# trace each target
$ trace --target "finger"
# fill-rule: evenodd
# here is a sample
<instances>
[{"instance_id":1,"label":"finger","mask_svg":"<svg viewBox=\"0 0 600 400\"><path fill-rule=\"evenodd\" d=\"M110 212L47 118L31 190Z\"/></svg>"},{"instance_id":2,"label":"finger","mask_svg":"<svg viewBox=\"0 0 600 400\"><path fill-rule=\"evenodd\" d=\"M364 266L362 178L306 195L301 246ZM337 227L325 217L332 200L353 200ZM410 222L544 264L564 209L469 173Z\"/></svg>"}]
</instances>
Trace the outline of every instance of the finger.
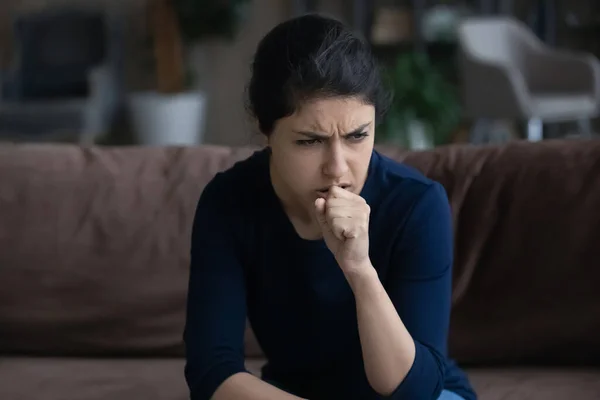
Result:
<instances>
[{"instance_id":1,"label":"finger","mask_svg":"<svg viewBox=\"0 0 600 400\"><path fill-rule=\"evenodd\" d=\"M365 202L357 203L350 201L346 199L331 199L326 201L326 211L325 211L328 216L344 216L344 213L348 215L368 221L370 216L370 209L369 205Z\"/></svg>"},{"instance_id":2,"label":"finger","mask_svg":"<svg viewBox=\"0 0 600 400\"><path fill-rule=\"evenodd\" d=\"M363 198L349 191L338 186L332 186L329 191L329 195L328 198L340 198L353 199L358 198L362 199Z\"/></svg>"},{"instance_id":3,"label":"finger","mask_svg":"<svg viewBox=\"0 0 600 400\"><path fill-rule=\"evenodd\" d=\"M365 202L356 202L351 200L343 199L331 199L326 201L326 206L325 204L326 211L340 208L341 209L354 209L358 213L369 215L370 213L370 209L369 205Z\"/></svg>"},{"instance_id":4,"label":"finger","mask_svg":"<svg viewBox=\"0 0 600 400\"><path fill-rule=\"evenodd\" d=\"M363 221L366 219L365 211L356 207L350 206L341 206L337 207L326 207L326 215L328 220L335 218L352 218L356 220Z\"/></svg>"},{"instance_id":5,"label":"finger","mask_svg":"<svg viewBox=\"0 0 600 400\"><path fill-rule=\"evenodd\" d=\"M335 218L331 220L332 230L338 239L341 240L350 239L358 237L360 231L359 224L357 224L355 220L348 218Z\"/></svg>"},{"instance_id":6,"label":"finger","mask_svg":"<svg viewBox=\"0 0 600 400\"><path fill-rule=\"evenodd\" d=\"M315 207L315 212L316 218L321 227L325 226L327 224L326 207L326 203L325 199L321 198L317 198L314 203Z\"/></svg>"},{"instance_id":7,"label":"finger","mask_svg":"<svg viewBox=\"0 0 600 400\"><path fill-rule=\"evenodd\" d=\"M341 207L360 207L363 203L354 199L344 198L328 198L326 201L326 208Z\"/></svg>"},{"instance_id":8,"label":"finger","mask_svg":"<svg viewBox=\"0 0 600 400\"><path fill-rule=\"evenodd\" d=\"M335 236L338 240L342 241L346 239L345 232L345 230L347 230L346 224L343 220L345 219L343 218L335 218L331 220L330 219L330 224L331 230Z\"/></svg>"}]
</instances>

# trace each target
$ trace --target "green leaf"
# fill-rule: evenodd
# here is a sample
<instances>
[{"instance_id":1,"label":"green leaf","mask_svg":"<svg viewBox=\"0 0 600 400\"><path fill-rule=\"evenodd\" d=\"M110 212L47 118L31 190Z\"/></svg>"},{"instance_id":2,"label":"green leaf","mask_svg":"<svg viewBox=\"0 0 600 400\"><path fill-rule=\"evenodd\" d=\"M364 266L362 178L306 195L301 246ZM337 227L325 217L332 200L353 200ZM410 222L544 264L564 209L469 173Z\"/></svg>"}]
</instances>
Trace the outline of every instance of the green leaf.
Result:
<instances>
[{"instance_id":1,"label":"green leaf","mask_svg":"<svg viewBox=\"0 0 600 400\"><path fill-rule=\"evenodd\" d=\"M209 37L221 37L232 40L238 32L241 21L246 18L249 11L249 6L250 0L172 0L179 19L182 33L187 42L194 42Z\"/></svg>"},{"instance_id":2,"label":"green leaf","mask_svg":"<svg viewBox=\"0 0 600 400\"><path fill-rule=\"evenodd\" d=\"M460 122L462 111L458 94L457 88L448 81L440 69L432 64L425 53L411 52L399 56L392 68L390 68L384 81L389 88L393 90L395 96L389 111L381 126L380 133L382 140L398 143L407 142L408 128L413 120L417 119L430 129L436 145L447 143L449 138Z\"/></svg>"}]
</instances>

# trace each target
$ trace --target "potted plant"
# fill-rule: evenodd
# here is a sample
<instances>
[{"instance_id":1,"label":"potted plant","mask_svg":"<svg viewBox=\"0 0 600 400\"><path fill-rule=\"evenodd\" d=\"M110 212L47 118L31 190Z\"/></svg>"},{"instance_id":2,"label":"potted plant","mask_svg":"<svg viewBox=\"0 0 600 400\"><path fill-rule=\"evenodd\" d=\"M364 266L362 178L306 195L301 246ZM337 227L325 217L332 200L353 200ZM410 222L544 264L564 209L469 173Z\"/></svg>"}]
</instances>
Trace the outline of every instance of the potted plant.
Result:
<instances>
[{"instance_id":1,"label":"potted plant","mask_svg":"<svg viewBox=\"0 0 600 400\"><path fill-rule=\"evenodd\" d=\"M150 0L148 13L154 68L156 72L156 90L152 90L133 94L129 102L132 122L137 138L142 144L153 145L194 145L202 142L205 120L207 95L199 86L190 57L203 39L214 38L233 39L245 14L249 0Z\"/></svg>"},{"instance_id":2,"label":"potted plant","mask_svg":"<svg viewBox=\"0 0 600 400\"><path fill-rule=\"evenodd\" d=\"M394 99L384 120L378 129L378 141L394 144L411 149L425 149L448 143L450 137L461 121L461 111L460 100L457 89L447 80L440 68L433 65L426 54L414 51L401 54L386 76L388 85L394 94Z\"/></svg>"}]
</instances>

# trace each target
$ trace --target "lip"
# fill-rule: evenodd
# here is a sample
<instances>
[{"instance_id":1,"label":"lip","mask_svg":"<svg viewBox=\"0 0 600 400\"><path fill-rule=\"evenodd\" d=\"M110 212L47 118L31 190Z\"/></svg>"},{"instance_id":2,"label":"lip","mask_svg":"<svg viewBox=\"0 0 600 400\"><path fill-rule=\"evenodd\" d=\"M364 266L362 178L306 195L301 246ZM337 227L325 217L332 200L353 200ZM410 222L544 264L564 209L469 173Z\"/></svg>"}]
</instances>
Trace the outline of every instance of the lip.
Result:
<instances>
[{"instance_id":1,"label":"lip","mask_svg":"<svg viewBox=\"0 0 600 400\"><path fill-rule=\"evenodd\" d=\"M337 184L326 187L316 190L316 191L319 195L319 196L323 197L327 196L328 193L331 187L336 186L340 187L346 190L350 190L352 186L352 185L347 183L343 183L341 184Z\"/></svg>"}]
</instances>

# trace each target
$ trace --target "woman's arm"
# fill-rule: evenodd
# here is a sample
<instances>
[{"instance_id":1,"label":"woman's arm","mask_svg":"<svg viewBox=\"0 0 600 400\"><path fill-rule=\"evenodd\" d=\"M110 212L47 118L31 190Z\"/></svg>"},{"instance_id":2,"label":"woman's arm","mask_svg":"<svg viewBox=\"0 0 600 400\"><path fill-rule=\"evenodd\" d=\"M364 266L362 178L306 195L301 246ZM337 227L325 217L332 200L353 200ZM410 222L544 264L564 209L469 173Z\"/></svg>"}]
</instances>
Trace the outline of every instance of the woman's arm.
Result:
<instances>
[{"instance_id":1,"label":"woman's arm","mask_svg":"<svg viewBox=\"0 0 600 400\"><path fill-rule=\"evenodd\" d=\"M191 400L227 399L258 400L266 399L281 400L293 399L293 397L251 375L245 368L244 345L244 336L246 324L246 295L244 274L233 229L235 223L243 223L235 218L235 211L232 205L227 204L228 194L222 183L216 179L207 185L198 203L192 232L191 257L187 305L187 314L184 335L186 355L185 376L190 392Z\"/></svg>"},{"instance_id":2,"label":"woman's arm","mask_svg":"<svg viewBox=\"0 0 600 400\"><path fill-rule=\"evenodd\" d=\"M356 270L364 272L348 278L355 295L359 328L365 371L371 386L380 394L395 399L436 399L443 388L444 374L444 359L449 322L451 295L451 271L453 246L450 211L444 188L436 183L426 190L416 204L395 246L391 269L386 277L385 286L381 283L374 268L370 265Z\"/></svg>"},{"instance_id":3,"label":"woman's arm","mask_svg":"<svg viewBox=\"0 0 600 400\"><path fill-rule=\"evenodd\" d=\"M290 394L277 388L250 374L246 373L238 373L228 378L217 390L212 400L228 400L232 399L243 400L302 400L301 398Z\"/></svg>"},{"instance_id":4,"label":"woman's arm","mask_svg":"<svg viewBox=\"0 0 600 400\"><path fill-rule=\"evenodd\" d=\"M367 378L372 388L381 395L386 396L391 395L405 378L412 366L415 358L415 345L413 339L400 318L391 300L379 279L375 270L370 264L362 269L370 272L348 278L356 300L358 326L362 350L364 366Z\"/></svg>"}]
</instances>

